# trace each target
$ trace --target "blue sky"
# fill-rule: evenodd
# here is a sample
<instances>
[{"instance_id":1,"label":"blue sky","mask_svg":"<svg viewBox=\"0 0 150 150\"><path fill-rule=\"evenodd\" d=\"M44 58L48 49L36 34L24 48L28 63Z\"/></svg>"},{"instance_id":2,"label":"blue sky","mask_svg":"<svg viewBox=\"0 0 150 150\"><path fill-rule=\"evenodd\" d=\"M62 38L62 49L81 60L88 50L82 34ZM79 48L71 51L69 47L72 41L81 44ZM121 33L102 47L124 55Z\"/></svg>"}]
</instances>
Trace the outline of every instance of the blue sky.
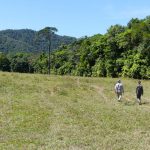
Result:
<instances>
[{"instance_id":1,"label":"blue sky","mask_svg":"<svg viewBox=\"0 0 150 150\"><path fill-rule=\"evenodd\" d=\"M11 29L21 29L25 28L32 29L37 31L47 26L55 27L59 30L57 34L61 35L65 35L77 37L81 37L86 35L89 36L99 33L103 34L106 33L108 28L112 25L118 24L125 25L128 23L131 18L144 18L150 14L150 0L0 0L0 30Z\"/></svg>"}]
</instances>

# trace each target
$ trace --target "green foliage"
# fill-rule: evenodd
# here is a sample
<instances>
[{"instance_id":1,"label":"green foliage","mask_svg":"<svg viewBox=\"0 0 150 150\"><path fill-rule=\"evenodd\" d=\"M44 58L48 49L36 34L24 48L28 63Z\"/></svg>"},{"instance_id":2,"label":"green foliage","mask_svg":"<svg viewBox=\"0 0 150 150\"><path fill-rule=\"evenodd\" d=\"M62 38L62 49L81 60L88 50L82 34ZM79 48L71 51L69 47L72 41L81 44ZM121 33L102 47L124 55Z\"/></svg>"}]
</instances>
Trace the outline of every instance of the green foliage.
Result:
<instances>
[{"instance_id":1,"label":"green foliage","mask_svg":"<svg viewBox=\"0 0 150 150\"><path fill-rule=\"evenodd\" d=\"M47 40L51 40L50 39L52 35L53 34L58 31L55 27L45 27L45 28L39 31L38 34L41 35L39 34L43 35L43 38L44 36Z\"/></svg>"},{"instance_id":2,"label":"green foliage","mask_svg":"<svg viewBox=\"0 0 150 150\"><path fill-rule=\"evenodd\" d=\"M17 54L13 56L10 58L11 64L10 63L11 71L16 72L24 73L33 72L33 68L31 64L30 63L28 54L22 53L17 53Z\"/></svg>"},{"instance_id":3,"label":"green foliage","mask_svg":"<svg viewBox=\"0 0 150 150\"><path fill-rule=\"evenodd\" d=\"M92 76L97 77L106 77L106 70L105 65L105 61L101 59L97 59L95 64L92 68Z\"/></svg>"},{"instance_id":4,"label":"green foliage","mask_svg":"<svg viewBox=\"0 0 150 150\"><path fill-rule=\"evenodd\" d=\"M47 41L42 34L39 39L38 32L36 31L27 29L17 30L9 30L11 29L7 30L0 31L0 48L1 52L8 53L14 53L12 54L19 52L28 52L33 53L35 54L40 53L43 51L48 51ZM54 34L51 39L52 41L51 49L53 50L56 49L63 44L70 44L76 40L76 38L67 36L61 36ZM55 28L50 27L50 29L54 30Z\"/></svg>"},{"instance_id":5,"label":"green foliage","mask_svg":"<svg viewBox=\"0 0 150 150\"><path fill-rule=\"evenodd\" d=\"M39 55L39 57L37 57L34 63L34 70L36 73L47 74L48 72L48 58L46 54L45 53L41 53L43 54Z\"/></svg>"},{"instance_id":6,"label":"green foliage","mask_svg":"<svg viewBox=\"0 0 150 150\"><path fill-rule=\"evenodd\" d=\"M5 55L2 53L0 53L0 70L3 71L10 71L10 62L6 55Z\"/></svg>"},{"instance_id":7,"label":"green foliage","mask_svg":"<svg viewBox=\"0 0 150 150\"><path fill-rule=\"evenodd\" d=\"M61 67L57 69L57 74L62 75L70 75L73 68L72 63L68 62L65 62Z\"/></svg>"},{"instance_id":8,"label":"green foliage","mask_svg":"<svg viewBox=\"0 0 150 150\"><path fill-rule=\"evenodd\" d=\"M95 76L106 77L104 76L113 77L119 77L124 76L134 78L142 78L149 79L149 71L150 61L150 29L149 25L150 21L149 17L145 17L147 18L141 20L137 19L131 19L126 27L125 26L117 25L111 26L108 30L106 34L102 35L95 35L91 37L87 37L80 39L72 44L66 47L61 49L60 52L65 52L68 56L74 60L74 64L68 57L65 61L64 58L66 56L60 57L56 56L60 53L55 51L54 54L57 58L53 63L56 64L59 62L64 62L59 64L59 68L61 68L60 74L65 73L64 69L66 65L66 63L70 63L72 67L67 67L73 69L68 71L73 75L84 76ZM66 51L72 52L69 56Z\"/></svg>"}]
</instances>

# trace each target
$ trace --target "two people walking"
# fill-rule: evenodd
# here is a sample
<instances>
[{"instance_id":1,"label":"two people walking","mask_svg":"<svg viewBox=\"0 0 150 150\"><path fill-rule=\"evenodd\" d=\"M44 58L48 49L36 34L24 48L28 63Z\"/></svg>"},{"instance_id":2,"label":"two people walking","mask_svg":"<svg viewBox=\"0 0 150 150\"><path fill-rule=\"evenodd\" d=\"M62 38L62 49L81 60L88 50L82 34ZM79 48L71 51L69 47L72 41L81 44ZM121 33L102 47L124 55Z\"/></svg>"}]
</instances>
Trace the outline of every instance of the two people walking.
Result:
<instances>
[{"instance_id":1,"label":"two people walking","mask_svg":"<svg viewBox=\"0 0 150 150\"><path fill-rule=\"evenodd\" d=\"M115 85L115 92L117 96L119 102L120 101L121 101L122 96L124 92L124 88L122 82L121 84L121 80L118 80L116 84ZM141 81L138 81L138 84L136 88L136 93L137 101L139 104L140 106L141 104L141 97L144 93L143 86L141 85Z\"/></svg>"}]
</instances>

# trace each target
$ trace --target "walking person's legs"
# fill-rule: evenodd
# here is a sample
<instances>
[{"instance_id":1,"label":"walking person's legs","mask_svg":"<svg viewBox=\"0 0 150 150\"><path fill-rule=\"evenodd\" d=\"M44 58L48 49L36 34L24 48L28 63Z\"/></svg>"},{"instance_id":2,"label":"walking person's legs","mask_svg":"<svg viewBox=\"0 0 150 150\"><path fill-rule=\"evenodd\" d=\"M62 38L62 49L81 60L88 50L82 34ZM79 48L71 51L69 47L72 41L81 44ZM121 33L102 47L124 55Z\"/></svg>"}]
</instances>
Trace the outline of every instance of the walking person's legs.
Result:
<instances>
[{"instance_id":1,"label":"walking person's legs","mask_svg":"<svg viewBox=\"0 0 150 150\"><path fill-rule=\"evenodd\" d=\"M122 96L122 94L120 94L119 97L119 102L121 100Z\"/></svg>"},{"instance_id":2,"label":"walking person's legs","mask_svg":"<svg viewBox=\"0 0 150 150\"><path fill-rule=\"evenodd\" d=\"M117 94L118 101L121 101L122 95L121 91L120 93L119 91Z\"/></svg>"},{"instance_id":3,"label":"walking person's legs","mask_svg":"<svg viewBox=\"0 0 150 150\"><path fill-rule=\"evenodd\" d=\"M141 95L139 94L137 94L137 101L139 104L140 106L141 104Z\"/></svg>"}]
</instances>

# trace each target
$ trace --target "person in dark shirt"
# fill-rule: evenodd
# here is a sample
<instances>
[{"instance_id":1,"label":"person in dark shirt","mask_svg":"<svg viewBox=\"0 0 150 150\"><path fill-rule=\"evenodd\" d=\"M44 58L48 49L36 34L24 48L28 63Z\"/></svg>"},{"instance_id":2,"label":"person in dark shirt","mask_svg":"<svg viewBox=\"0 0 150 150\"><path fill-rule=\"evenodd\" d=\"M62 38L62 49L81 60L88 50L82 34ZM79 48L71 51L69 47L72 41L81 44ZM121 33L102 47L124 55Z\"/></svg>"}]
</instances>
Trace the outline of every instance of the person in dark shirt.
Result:
<instances>
[{"instance_id":1,"label":"person in dark shirt","mask_svg":"<svg viewBox=\"0 0 150 150\"><path fill-rule=\"evenodd\" d=\"M141 104L141 95L143 95L144 94L143 87L141 84L141 81L138 81L138 86L136 88L136 92L137 100L139 104L140 106Z\"/></svg>"}]
</instances>

